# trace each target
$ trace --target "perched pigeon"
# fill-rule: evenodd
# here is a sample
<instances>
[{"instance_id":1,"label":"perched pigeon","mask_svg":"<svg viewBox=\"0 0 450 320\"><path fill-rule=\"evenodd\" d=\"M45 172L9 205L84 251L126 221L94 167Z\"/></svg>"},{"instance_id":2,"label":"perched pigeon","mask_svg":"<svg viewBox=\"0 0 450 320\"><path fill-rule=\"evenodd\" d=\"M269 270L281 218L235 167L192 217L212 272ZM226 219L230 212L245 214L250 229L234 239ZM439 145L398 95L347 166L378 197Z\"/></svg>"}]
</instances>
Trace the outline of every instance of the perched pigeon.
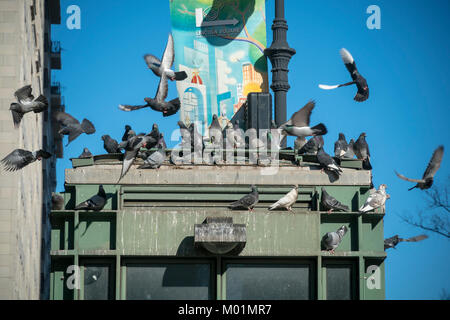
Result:
<instances>
[{"instance_id":1,"label":"perched pigeon","mask_svg":"<svg viewBox=\"0 0 450 320\"><path fill-rule=\"evenodd\" d=\"M52 205L52 210L63 210L64 208L64 199L61 195L56 193L52 193L52 199L51 197Z\"/></svg>"},{"instance_id":2,"label":"perched pigeon","mask_svg":"<svg viewBox=\"0 0 450 320\"><path fill-rule=\"evenodd\" d=\"M356 63L350 53L343 47L340 51L341 56L347 69L352 77L353 81L344 84L336 85L324 85L320 84L319 87L325 90L330 90L345 86L356 84L358 91L354 98L355 101L360 102L367 100L369 96L369 90L367 82L365 78L361 76L356 67Z\"/></svg>"},{"instance_id":3,"label":"perched pigeon","mask_svg":"<svg viewBox=\"0 0 450 320\"><path fill-rule=\"evenodd\" d=\"M42 158L46 159L50 158L52 155L44 150L40 150L33 152L21 149L15 149L11 153L1 160L5 170L10 171L15 171L19 170L32 163L38 160L39 162Z\"/></svg>"},{"instance_id":4,"label":"perched pigeon","mask_svg":"<svg viewBox=\"0 0 450 320\"><path fill-rule=\"evenodd\" d=\"M279 208L285 208L289 211L292 211L292 206L296 203L298 196L298 185L295 185L293 189L275 203L269 207L269 210L273 210Z\"/></svg>"},{"instance_id":5,"label":"perched pigeon","mask_svg":"<svg viewBox=\"0 0 450 320\"><path fill-rule=\"evenodd\" d=\"M129 130L128 134L127 135L127 140L122 141L122 142L118 144L120 145L118 145L119 149L124 149L127 145L129 140L134 137L136 136L136 134L134 130ZM146 134L141 135L143 136Z\"/></svg>"},{"instance_id":6,"label":"perched pigeon","mask_svg":"<svg viewBox=\"0 0 450 320\"><path fill-rule=\"evenodd\" d=\"M400 242L416 242L421 241L428 238L428 236L426 235L421 235L405 239L403 238L399 238L398 234L394 236L384 240L384 250L386 250L390 248L394 248L395 250L396 245Z\"/></svg>"},{"instance_id":7,"label":"perched pigeon","mask_svg":"<svg viewBox=\"0 0 450 320\"><path fill-rule=\"evenodd\" d=\"M444 152L444 148L441 144L434 152L424 173L422 179L411 179L404 176L396 172L396 175L400 178L404 180L417 183L416 185L408 190L416 188L422 189L420 190L428 189L432 186L433 182L434 176L440 167Z\"/></svg>"},{"instance_id":8,"label":"perched pigeon","mask_svg":"<svg viewBox=\"0 0 450 320\"><path fill-rule=\"evenodd\" d=\"M281 132L282 137L280 139L282 142L286 135L300 137L310 136L323 135L327 133L327 129L324 124L321 123L313 127L309 127L311 113L315 106L315 101L310 101L302 108L298 111L293 114L290 120L285 123L278 128Z\"/></svg>"},{"instance_id":9,"label":"perched pigeon","mask_svg":"<svg viewBox=\"0 0 450 320\"><path fill-rule=\"evenodd\" d=\"M346 152L343 157L343 158L348 159L353 159L355 157L354 148L354 139L351 139L349 143L348 142L348 147Z\"/></svg>"},{"instance_id":10,"label":"perched pigeon","mask_svg":"<svg viewBox=\"0 0 450 320\"><path fill-rule=\"evenodd\" d=\"M98 211L102 210L106 203L107 198L103 185L100 185L99 188L98 193L87 200L79 204L75 207L75 210L87 210Z\"/></svg>"},{"instance_id":11,"label":"perched pigeon","mask_svg":"<svg viewBox=\"0 0 450 320\"><path fill-rule=\"evenodd\" d=\"M137 168L139 169L158 169L164 162L166 158L165 143L163 138L161 138L157 145L158 149L158 150L149 155L145 160L143 165Z\"/></svg>"},{"instance_id":12,"label":"perched pigeon","mask_svg":"<svg viewBox=\"0 0 450 320\"><path fill-rule=\"evenodd\" d=\"M321 202L322 206L326 209L328 213L330 213L334 210L343 211L350 211L349 207L345 205L344 205L336 199L327 193L325 189L322 187L321 189L322 193Z\"/></svg>"},{"instance_id":13,"label":"perched pigeon","mask_svg":"<svg viewBox=\"0 0 450 320\"><path fill-rule=\"evenodd\" d=\"M387 187L385 184L381 184L378 190L371 193L365 203L359 210L359 212L364 212L364 213L378 208L384 206L385 202L389 197L386 193L386 191L385 191Z\"/></svg>"},{"instance_id":14,"label":"perched pigeon","mask_svg":"<svg viewBox=\"0 0 450 320\"><path fill-rule=\"evenodd\" d=\"M366 135L366 133L362 132L356 142L353 145L353 150L357 158L363 161L362 165L364 170L372 170L372 167L370 161L370 154L369 147L365 139Z\"/></svg>"},{"instance_id":15,"label":"perched pigeon","mask_svg":"<svg viewBox=\"0 0 450 320\"><path fill-rule=\"evenodd\" d=\"M127 125L125 125L125 130L124 134L122 138L122 141L127 141L129 138L129 133L132 129L131 126Z\"/></svg>"},{"instance_id":16,"label":"perched pigeon","mask_svg":"<svg viewBox=\"0 0 450 320\"><path fill-rule=\"evenodd\" d=\"M88 148L84 148L83 151L78 158L88 158L93 156L91 152L90 152Z\"/></svg>"},{"instance_id":17,"label":"perched pigeon","mask_svg":"<svg viewBox=\"0 0 450 320\"><path fill-rule=\"evenodd\" d=\"M120 150L118 142L114 139L113 139L108 135L104 135L101 137L104 142L104 149L110 154L116 153L120 153Z\"/></svg>"},{"instance_id":18,"label":"perched pigeon","mask_svg":"<svg viewBox=\"0 0 450 320\"><path fill-rule=\"evenodd\" d=\"M344 157L347 152L349 147L344 134L343 133L339 133L339 137L337 141L336 140L334 149L335 155L335 157L340 158Z\"/></svg>"},{"instance_id":19,"label":"perched pigeon","mask_svg":"<svg viewBox=\"0 0 450 320\"><path fill-rule=\"evenodd\" d=\"M222 134L222 128L219 122L218 117L215 113L212 118L212 121L210 126L209 127L209 132L210 142L213 144L220 144L220 143L222 140L221 136ZM217 139L218 137L220 140L221 141L216 141Z\"/></svg>"},{"instance_id":20,"label":"perched pigeon","mask_svg":"<svg viewBox=\"0 0 450 320\"><path fill-rule=\"evenodd\" d=\"M84 119L80 125L78 120L73 117L69 114L60 111L55 113L55 120L59 123L61 128L58 133L64 135L69 135L67 146L80 135L83 133L85 133L89 135L95 133L95 128L93 124L88 120Z\"/></svg>"},{"instance_id":21,"label":"perched pigeon","mask_svg":"<svg viewBox=\"0 0 450 320\"><path fill-rule=\"evenodd\" d=\"M298 154L303 155L301 154L312 155L316 155L319 149L320 148L324 146L324 141L322 136L315 136L308 140L308 141L300 150L299 148Z\"/></svg>"},{"instance_id":22,"label":"perched pigeon","mask_svg":"<svg viewBox=\"0 0 450 320\"><path fill-rule=\"evenodd\" d=\"M193 149L195 153L202 154L204 147L204 143L202 135L199 133L194 123L191 123L188 129L189 129L191 140L191 145L192 151Z\"/></svg>"},{"instance_id":23,"label":"perched pigeon","mask_svg":"<svg viewBox=\"0 0 450 320\"><path fill-rule=\"evenodd\" d=\"M41 95L37 98L35 100L32 94L32 88L30 84L16 91L14 95L17 99L18 103L11 103L10 108L12 115L15 128L18 128L23 117L25 113L33 112L38 113L45 111L48 107L48 102L45 96Z\"/></svg>"},{"instance_id":24,"label":"perched pigeon","mask_svg":"<svg viewBox=\"0 0 450 320\"><path fill-rule=\"evenodd\" d=\"M323 237L322 241L324 248L334 254L334 250L338 247L346 233L348 232L348 228L347 227L343 225L335 232L329 232Z\"/></svg>"},{"instance_id":25,"label":"perched pigeon","mask_svg":"<svg viewBox=\"0 0 450 320\"><path fill-rule=\"evenodd\" d=\"M171 34L169 34L168 40L163 56L162 61L153 55L149 54L145 55L144 58L147 65L152 71L155 75L161 78L168 78L173 81L174 80L181 81L186 79L187 75L185 71L178 72L174 72L171 68L173 64L175 55L174 48L174 43L173 38Z\"/></svg>"},{"instance_id":26,"label":"perched pigeon","mask_svg":"<svg viewBox=\"0 0 450 320\"><path fill-rule=\"evenodd\" d=\"M229 145L234 149L240 149L245 148L245 143L243 130L239 128L239 120L236 120L236 122L231 124L232 128L227 130L227 140Z\"/></svg>"},{"instance_id":27,"label":"perched pigeon","mask_svg":"<svg viewBox=\"0 0 450 320\"><path fill-rule=\"evenodd\" d=\"M317 159L322 168L322 170L327 170L335 173L339 175L343 172L342 170L331 156L324 151L323 146L321 146L318 151L317 154Z\"/></svg>"},{"instance_id":28,"label":"perched pigeon","mask_svg":"<svg viewBox=\"0 0 450 320\"><path fill-rule=\"evenodd\" d=\"M254 206L258 203L259 199L259 194L256 186L252 184L252 192L246 195L239 200L232 203L227 207L231 209L235 209L242 208L250 210L248 211L253 211Z\"/></svg>"}]
</instances>

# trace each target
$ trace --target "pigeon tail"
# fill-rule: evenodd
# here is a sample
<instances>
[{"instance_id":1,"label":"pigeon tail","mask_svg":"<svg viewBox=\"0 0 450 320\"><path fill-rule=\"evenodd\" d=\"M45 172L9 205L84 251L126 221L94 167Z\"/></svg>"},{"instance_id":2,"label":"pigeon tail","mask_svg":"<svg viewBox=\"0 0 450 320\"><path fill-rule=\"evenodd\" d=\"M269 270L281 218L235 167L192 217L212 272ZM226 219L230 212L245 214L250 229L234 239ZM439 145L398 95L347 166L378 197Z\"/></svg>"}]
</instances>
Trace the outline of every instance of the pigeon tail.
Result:
<instances>
[{"instance_id":1,"label":"pigeon tail","mask_svg":"<svg viewBox=\"0 0 450 320\"><path fill-rule=\"evenodd\" d=\"M324 135L328 132L326 126L322 123L319 124L311 128L313 131L315 136L316 135Z\"/></svg>"},{"instance_id":2,"label":"pigeon tail","mask_svg":"<svg viewBox=\"0 0 450 320\"><path fill-rule=\"evenodd\" d=\"M320 88L324 90L331 90L339 88L339 85L327 85L319 84L319 88Z\"/></svg>"},{"instance_id":3,"label":"pigeon tail","mask_svg":"<svg viewBox=\"0 0 450 320\"><path fill-rule=\"evenodd\" d=\"M370 162L369 158L367 158L363 160L362 165L363 169L366 170L372 170L372 166Z\"/></svg>"},{"instance_id":4,"label":"pigeon tail","mask_svg":"<svg viewBox=\"0 0 450 320\"><path fill-rule=\"evenodd\" d=\"M47 106L48 106L48 102L47 98L43 95L40 95L39 97L35 99L35 101L40 102L46 105Z\"/></svg>"},{"instance_id":5,"label":"pigeon tail","mask_svg":"<svg viewBox=\"0 0 450 320\"><path fill-rule=\"evenodd\" d=\"M188 77L186 72L185 71L181 71L179 72L175 72L175 78L173 78L177 81L182 81L186 79Z\"/></svg>"},{"instance_id":6,"label":"pigeon tail","mask_svg":"<svg viewBox=\"0 0 450 320\"><path fill-rule=\"evenodd\" d=\"M81 124L81 127L84 132L89 135L90 134L92 134L96 132L94 125L89 120L85 119L84 119Z\"/></svg>"}]
</instances>

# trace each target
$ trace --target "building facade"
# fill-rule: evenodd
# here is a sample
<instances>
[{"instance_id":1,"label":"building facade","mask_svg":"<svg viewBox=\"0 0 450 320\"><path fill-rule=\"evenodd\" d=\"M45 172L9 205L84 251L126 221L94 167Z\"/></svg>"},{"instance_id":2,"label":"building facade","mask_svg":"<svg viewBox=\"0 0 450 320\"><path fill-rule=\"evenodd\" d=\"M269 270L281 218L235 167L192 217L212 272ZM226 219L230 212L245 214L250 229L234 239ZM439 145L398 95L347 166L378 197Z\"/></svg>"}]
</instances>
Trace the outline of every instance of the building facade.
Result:
<instances>
[{"instance_id":1,"label":"building facade","mask_svg":"<svg viewBox=\"0 0 450 320\"><path fill-rule=\"evenodd\" d=\"M121 169L120 155L101 155L86 159L73 159L73 168L65 170L65 209L51 212L52 233L51 240L51 299L254 299L385 299L383 229L384 209L374 213L360 214L357 209L368 197L371 184L371 171L362 170L361 160L342 161L343 174L335 181L319 170L315 158L295 155L293 151L282 151L279 172L275 175L261 175L262 167L249 164L233 165L190 165L176 166L168 163L156 170L137 169L138 162L117 185ZM97 193L100 184L104 186L108 198L106 206L99 212L74 211L74 207ZM250 192L252 183L259 188L259 202L252 213L247 210L230 210L227 205ZM321 241L326 232L335 231L344 224L349 230L334 254L323 249ZM321 187L344 204L350 207L351 212L335 212L328 214L320 205ZM269 211L268 207L292 189L296 183L299 187L299 195L292 212L284 209Z\"/></svg>"},{"instance_id":2,"label":"building facade","mask_svg":"<svg viewBox=\"0 0 450 320\"><path fill-rule=\"evenodd\" d=\"M0 299L36 299L49 297L49 279L50 257L48 251L50 240L50 230L49 215L51 208L51 196L56 186L56 159L62 157L61 139L54 134L52 123L52 112L62 107L52 99L51 70L61 68L60 45L51 41L51 24L60 24L60 11L59 0L0 0L0 160L16 148L34 151L43 148L54 155L48 160L34 163L17 172L1 171L0 184ZM32 85L33 96L45 95L49 102L48 110L39 114L30 113L25 115L18 129L14 128L10 107L11 102L15 102L14 91L26 85Z\"/></svg>"}]
</instances>

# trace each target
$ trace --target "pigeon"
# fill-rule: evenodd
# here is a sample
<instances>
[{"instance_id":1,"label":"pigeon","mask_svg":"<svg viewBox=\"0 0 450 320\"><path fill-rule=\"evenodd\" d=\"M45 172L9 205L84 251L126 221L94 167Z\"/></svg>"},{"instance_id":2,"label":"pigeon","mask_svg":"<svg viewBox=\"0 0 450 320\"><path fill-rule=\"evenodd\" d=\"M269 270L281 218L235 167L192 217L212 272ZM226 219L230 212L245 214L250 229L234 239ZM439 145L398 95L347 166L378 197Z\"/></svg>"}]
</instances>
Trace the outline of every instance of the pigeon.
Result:
<instances>
[{"instance_id":1,"label":"pigeon","mask_svg":"<svg viewBox=\"0 0 450 320\"><path fill-rule=\"evenodd\" d=\"M64 135L69 135L67 146L80 135L83 133L90 135L96 132L94 125L88 120L84 119L80 125L79 121L67 113L59 111L55 113L55 120L59 123L61 127L58 133Z\"/></svg>"},{"instance_id":2,"label":"pigeon","mask_svg":"<svg viewBox=\"0 0 450 320\"><path fill-rule=\"evenodd\" d=\"M321 202L322 206L326 209L328 213L330 213L334 210L343 211L349 212L350 210L348 206L344 205L336 199L328 194L324 188L322 187L321 189L322 193Z\"/></svg>"},{"instance_id":3,"label":"pigeon","mask_svg":"<svg viewBox=\"0 0 450 320\"><path fill-rule=\"evenodd\" d=\"M16 149L13 151L0 161L3 165L5 170L10 171L15 171L19 170L36 161L40 161L42 158L47 159L51 157L51 154L42 149L33 152L22 149Z\"/></svg>"},{"instance_id":4,"label":"pigeon","mask_svg":"<svg viewBox=\"0 0 450 320\"><path fill-rule=\"evenodd\" d=\"M51 201L52 203L52 210L63 210L64 208L64 197L59 194L53 192L52 195Z\"/></svg>"},{"instance_id":5,"label":"pigeon","mask_svg":"<svg viewBox=\"0 0 450 320\"><path fill-rule=\"evenodd\" d=\"M17 90L14 94L18 102L19 103L12 103L10 106L10 110L12 114L15 129L18 128L22 119L25 114L30 112L39 113L45 111L48 107L48 101L46 97L42 95L35 99L32 93L32 89L31 85L27 85Z\"/></svg>"},{"instance_id":6,"label":"pigeon","mask_svg":"<svg viewBox=\"0 0 450 320\"><path fill-rule=\"evenodd\" d=\"M364 170L372 170L372 167L370 161L370 154L369 147L365 139L366 135L366 133L362 132L359 137L353 145L353 150L357 158L363 161L362 165Z\"/></svg>"},{"instance_id":7,"label":"pigeon","mask_svg":"<svg viewBox=\"0 0 450 320\"><path fill-rule=\"evenodd\" d=\"M90 152L88 148L84 148L83 151L78 158L88 158L93 156L91 152Z\"/></svg>"},{"instance_id":8,"label":"pigeon","mask_svg":"<svg viewBox=\"0 0 450 320\"><path fill-rule=\"evenodd\" d=\"M210 126L209 127L209 132L210 142L213 144L219 143L223 140L219 137L223 134L222 133L222 128L219 122L218 117L215 113L212 118L212 121ZM220 140L220 141L215 141L218 136Z\"/></svg>"},{"instance_id":9,"label":"pigeon","mask_svg":"<svg viewBox=\"0 0 450 320\"><path fill-rule=\"evenodd\" d=\"M294 142L294 150L298 150L302 149L302 148L307 142L306 138L304 137L297 137L297 138Z\"/></svg>"},{"instance_id":10,"label":"pigeon","mask_svg":"<svg viewBox=\"0 0 450 320\"><path fill-rule=\"evenodd\" d=\"M119 142L118 148L120 149L124 149L128 143L128 141L132 138L136 136L136 134L134 130L129 130L128 134L127 135L127 140L125 140L120 143ZM141 135L143 136L146 134Z\"/></svg>"},{"instance_id":11,"label":"pigeon","mask_svg":"<svg viewBox=\"0 0 450 320\"><path fill-rule=\"evenodd\" d=\"M325 90L330 90L345 86L356 84L358 90L354 98L354 100L358 102L362 102L368 99L369 95L369 90L367 82L365 78L361 76L356 67L356 64L351 54L344 48L340 49L340 54L347 69L352 77L353 81L344 84L336 85L324 85L320 84L319 87Z\"/></svg>"},{"instance_id":12,"label":"pigeon","mask_svg":"<svg viewBox=\"0 0 450 320\"><path fill-rule=\"evenodd\" d=\"M343 158L348 159L353 159L355 157L354 148L354 139L351 139L349 143L348 142L348 147L346 152L343 156Z\"/></svg>"},{"instance_id":13,"label":"pigeon","mask_svg":"<svg viewBox=\"0 0 450 320\"><path fill-rule=\"evenodd\" d=\"M144 57L146 63L149 69L157 76L161 78L168 78L171 80L181 81L187 79L187 74L185 71L175 72L171 69L174 61L175 52L174 51L174 43L173 38L171 34L169 34L168 40L163 56L162 61L153 55L147 53Z\"/></svg>"},{"instance_id":14,"label":"pigeon","mask_svg":"<svg viewBox=\"0 0 450 320\"><path fill-rule=\"evenodd\" d=\"M132 129L131 126L127 125L125 125L125 130L124 134L122 138L122 141L127 141L129 138L129 133Z\"/></svg>"},{"instance_id":15,"label":"pigeon","mask_svg":"<svg viewBox=\"0 0 450 320\"><path fill-rule=\"evenodd\" d=\"M240 149L245 148L245 144L244 135L242 129L240 129L239 124L239 120L236 120L235 124L231 123L232 128L227 130L227 140L229 145L234 149Z\"/></svg>"},{"instance_id":16,"label":"pigeon","mask_svg":"<svg viewBox=\"0 0 450 320\"><path fill-rule=\"evenodd\" d=\"M331 156L324 151L323 146L320 146L318 151L317 154L317 159L323 171L324 169L335 173L339 175L343 172L342 170Z\"/></svg>"},{"instance_id":17,"label":"pigeon","mask_svg":"<svg viewBox=\"0 0 450 320\"><path fill-rule=\"evenodd\" d=\"M365 203L359 210L359 212L363 212L364 213L378 208L384 206L386 199L391 198L386 194L386 190L387 186L385 184L381 184L378 190L371 193Z\"/></svg>"},{"instance_id":18,"label":"pigeon","mask_svg":"<svg viewBox=\"0 0 450 320\"><path fill-rule=\"evenodd\" d=\"M275 203L270 206L268 210L273 210L279 208L285 208L289 211L292 211L292 206L296 203L298 196L298 185L295 185L293 189Z\"/></svg>"},{"instance_id":19,"label":"pigeon","mask_svg":"<svg viewBox=\"0 0 450 320\"><path fill-rule=\"evenodd\" d=\"M163 89L165 93L161 91L159 87L156 96L154 99L150 98L144 98L147 104L143 105L134 105L136 106L128 105L119 105L119 108L124 111L132 111L144 108L149 107L155 111L161 112L163 113L163 117L167 117L176 114L180 108L181 105L178 97L170 101L165 101L167 94L167 88Z\"/></svg>"},{"instance_id":20,"label":"pigeon","mask_svg":"<svg viewBox=\"0 0 450 320\"><path fill-rule=\"evenodd\" d=\"M258 203L259 199L259 195L257 187L254 185L252 185L252 192L246 195L239 200L232 203L227 207L231 209L235 209L242 208L250 210L248 211L253 211L254 206Z\"/></svg>"},{"instance_id":21,"label":"pigeon","mask_svg":"<svg viewBox=\"0 0 450 320\"><path fill-rule=\"evenodd\" d=\"M137 168L139 169L158 169L164 162L166 158L165 143L163 138L162 137L158 143L158 150L149 155L145 160L143 165Z\"/></svg>"},{"instance_id":22,"label":"pigeon","mask_svg":"<svg viewBox=\"0 0 450 320\"><path fill-rule=\"evenodd\" d=\"M316 155L319 149L319 148L324 146L324 141L322 136L313 136L300 150L299 148L298 154L315 155Z\"/></svg>"},{"instance_id":23,"label":"pigeon","mask_svg":"<svg viewBox=\"0 0 450 320\"><path fill-rule=\"evenodd\" d=\"M282 138L279 140L283 141L287 135L291 136L302 137L309 136L324 135L327 133L327 129L325 125L321 123L313 127L309 127L311 113L315 106L315 101L309 101L305 106L298 111L293 114L290 120L285 123L278 128L281 132Z\"/></svg>"},{"instance_id":24,"label":"pigeon","mask_svg":"<svg viewBox=\"0 0 450 320\"><path fill-rule=\"evenodd\" d=\"M432 186L433 182L434 176L440 167L443 156L444 151L444 147L441 145L434 151L432 156L424 173L422 179L411 179L404 176L396 172L395 172L398 177L404 180L417 183L416 185L408 190L413 190L411 189L418 188L422 190L428 189Z\"/></svg>"},{"instance_id":25,"label":"pigeon","mask_svg":"<svg viewBox=\"0 0 450 320\"><path fill-rule=\"evenodd\" d=\"M344 134L343 133L339 133L339 137L337 141L336 140L334 148L335 156L335 157L340 158L344 157L347 152L349 147Z\"/></svg>"},{"instance_id":26,"label":"pigeon","mask_svg":"<svg viewBox=\"0 0 450 320\"><path fill-rule=\"evenodd\" d=\"M102 210L106 203L107 198L103 185L100 185L99 188L98 193L87 200L77 205L74 210L83 210L94 211L98 211Z\"/></svg>"},{"instance_id":27,"label":"pigeon","mask_svg":"<svg viewBox=\"0 0 450 320\"><path fill-rule=\"evenodd\" d=\"M395 249L397 244L400 242L416 242L421 241L428 238L428 236L426 235L421 235L405 239L403 238L399 238L398 234L394 236L384 240L384 250L386 250L390 248L394 248Z\"/></svg>"},{"instance_id":28,"label":"pigeon","mask_svg":"<svg viewBox=\"0 0 450 320\"><path fill-rule=\"evenodd\" d=\"M118 142L114 139L113 139L108 135L104 135L100 138L104 141L104 148L109 154L120 153L120 150Z\"/></svg>"},{"instance_id":29,"label":"pigeon","mask_svg":"<svg viewBox=\"0 0 450 320\"><path fill-rule=\"evenodd\" d=\"M191 140L191 147L194 152L200 155L201 155L204 149L204 143L202 135L199 133L194 123L191 123L188 129L189 129Z\"/></svg>"},{"instance_id":30,"label":"pigeon","mask_svg":"<svg viewBox=\"0 0 450 320\"><path fill-rule=\"evenodd\" d=\"M322 241L324 248L334 254L334 250L338 247L346 233L348 232L348 228L344 225L343 225L335 232L329 232L323 237Z\"/></svg>"}]
</instances>

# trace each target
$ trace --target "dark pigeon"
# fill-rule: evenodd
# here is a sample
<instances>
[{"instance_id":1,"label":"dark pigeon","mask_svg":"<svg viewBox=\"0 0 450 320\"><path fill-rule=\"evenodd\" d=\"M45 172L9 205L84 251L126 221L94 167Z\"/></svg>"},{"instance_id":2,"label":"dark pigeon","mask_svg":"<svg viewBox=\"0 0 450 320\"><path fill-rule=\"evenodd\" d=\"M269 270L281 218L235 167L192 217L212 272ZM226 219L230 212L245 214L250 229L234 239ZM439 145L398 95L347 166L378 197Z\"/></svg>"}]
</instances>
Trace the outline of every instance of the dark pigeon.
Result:
<instances>
[{"instance_id":1,"label":"dark pigeon","mask_svg":"<svg viewBox=\"0 0 450 320\"><path fill-rule=\"evenodd\" d=\"M131 126L127 125L125 125L125 130L124 134L122 138L122 141L127 141L129 138L129 133L132 129Z\"/></svg>"},{"instance_id":2,"label":"dark pigeon","mask_svg":"<svg viewBox=\"0 0 450 320\"><path fill-rule=\"evenodd\" d=\"M13 151L0 161L3 165L5 170L10 171L15 171L19 170L36 161L40 161L42 159L49 159L52 155L44 150L40 150L33 152L21 149L16 149Z\"/></svg>"},{"instance_id":3,"label":"dark pigeon","mask_svg":"<svg viewBox=\"0 0 450 320\"><path fill-rule=\"evenodd\" d=\"M252 192L246 195L239 200L232 203L228 206L228 208L233 209L248 209L249 211L253 211L254 206L258 203L259 199L259 194L256 186L252 184Z\"/></svg>"},{"instance_id":4,"label":"dark pigeon","mask_svg":"<svg viewBox=\"0 0 450 320\"><path fill-rule=\"evenodd\" d=\"M339 133L339 137L337 141L336 140L334 150L335 153L335 157L339 158L343 158L347 152L349 147L344 134L343 133Z\"/></svg>"},{"instance_id":5,"label":"dark pigeon","mask_svg":"<svg viewBox=\"0 0 450 320\"><path fill-rule=\"evenodd\" d=\"M152 153L144 160L144 164L137 168L140 169L158 169L164 162L166 158L166 146L163 138L161 138L157 145L158 149L158 150Z\"/></svg>"},{"instance_id":6,"label":"dark pigeon","mask_svg":"<svg viewBox=\"0 0 450 320\"><path fill-rule=\"evenodd\" d=\"M55 120L60 124L60 129L58 133L64 135L68 135L68 141L67 146L80 135L83 133L90 135L96 132L94 125L88 120L84 119L80 125L80 122L69 114L61 111L55 113Z\"/></svg>"},{"instance_id":7,"label":"dark pigeon","mask_svg":"<svg viewBox=\"0 0 450 320\"><path fill-rule=\"evenodd\" d=\"M343 172L342 170L331 156L324 151L323 147L320 147L317 153L317 159L319 163L322 168L322 170L324 169L335 173L339 175Z\"/></svg>"},{"instance_id":8,"label":"dark pigeon","mask_svg":"<svg viewBox=\"0 0 450 320\"><path fill-rule=\"evenodd\" d=\"M118 142L114 139L113 139L108 135L104 135L103 134L102 139L104 142L104 148L109 154L120 153L120 150Z\"/></svg>"},{"instance_id":9,"label":"dark pigeon","mask_svg":"<svg viewBox=\"0 0 450 320\"><path fill-rule=\"evenodd\" d=\"M15 129L18 128L22 119L25 114L30 112L39 113L45 111L48 107L48 102L45 96L41 95L37 98L35 100L32 94L32 88L30 84L17 90L14 94L18 102L10 104L10 110L12 114Z\"/></svg>"},{"instance_id":10,"label":"dark pigeon","mask_svg":"<svg viewBox=\"0 0 450 320\"><path fill-rule=\"evenodd\" d=\"M372 167L370 161L370 154L369 147L365 139L366 137L366 133L362 132L360 135L356 142L355 142L353 146L353 150L357 158L363 161L362 165L364 170L372 170Z\"/></svg>"},{"instance_id":11,"label":"dark pigeon","mask_svg":"<svg viewBox=\"0 0 450 320\"><path fill-rule=\"evenodd\" d=\"M63 210L64 208L64 197L59 194L55 193L52 193L52 199L51 197L52 205L52 210Z\"/></svg>"},{"instance_id":12,"label":"dark pigeon","mask_svg":"<svg viewBox=\"0 0 450 320\"><path fill-rule=\"evenodd\" d=\"M322 206L330 213L334 210L342 211L346 211L346 212L350 211L349 207L345 205L344 205L336 199L328 194L324 188L322 187L321 189L322 193L321 202Z\"/></svg>"},{"instance_id":13,"label":"dark pigeon","mask_svg":"<svg viewBox=\"0 0 450 320\"><path fill-rule=\"evenodd\" d=\"M405 239L403 238L399 238L398 234L394 236L384 240L384 250L386 250L390 248L394 248L395 249L398 243L401 242L416 242L421 241L428 238L428 236L426 235L421 235Z\"/></svg>"},{"instance_id":14,"label":"dark pigeon","mask_svg":"<svg viewBox=\"0 0 450 320\"><path fill-rule=\"evenodd\" d=\"M89 199L79 204L75 207L75 210L83 210L94 211L98 211L102 210L106 203L107 199L106 194L102 184L99 187L98 193Z\"/></svg>"},{"instance_id":15,"label":"dark pigeon","mask_svg":"<svg viewBox=\"0 0 450 320\"><path fill-rule=\"evenodd\" d=\"M84 148L83 151L78 158L88 158L93 156L91 152L90 152L88 148Z\"/></svg>"},{"instance_id":16,"label":"dark pigeon","mask_svg":"<svg viewBox=\"0 0 450 320\"><path fill-rule=\"evenodd\" d=\"M324 141L322 136L315 136L308 140L308 141L303 147L299 149L298 153L301 155L303 154L308 155L316 155L319 149L319 148L324 146Z\"/></svg>"}]
</instances>

